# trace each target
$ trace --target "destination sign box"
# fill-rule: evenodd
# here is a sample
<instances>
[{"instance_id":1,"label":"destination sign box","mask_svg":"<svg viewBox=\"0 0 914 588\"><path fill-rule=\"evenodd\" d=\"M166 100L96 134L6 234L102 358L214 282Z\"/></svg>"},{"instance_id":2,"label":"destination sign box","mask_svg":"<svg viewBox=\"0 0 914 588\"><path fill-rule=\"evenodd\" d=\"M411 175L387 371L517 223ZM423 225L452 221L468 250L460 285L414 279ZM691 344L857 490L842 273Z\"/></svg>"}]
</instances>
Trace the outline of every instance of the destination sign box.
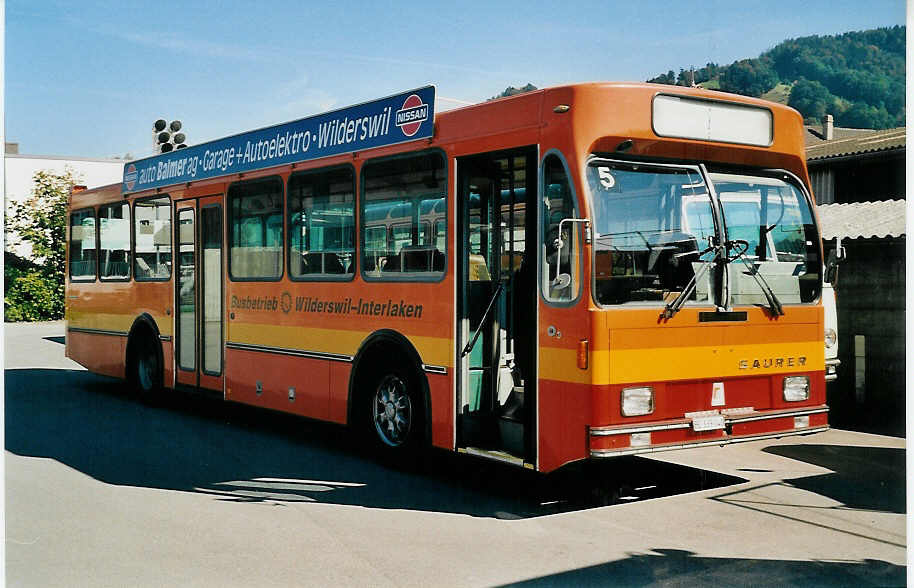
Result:
<instances>
[{"instance_id":1,"label":"destination sign box","mask_svg":"<svg viewBox=\"0 0 914 588\"><path fill-rule=\"evenodd\" d=\"M236 173L248 172L265 168L432 137L434 129L435 87L428 86L396 95L298 120L216 140L125 164L122 191L126 193Z\"/></svg>"}]
</instances>

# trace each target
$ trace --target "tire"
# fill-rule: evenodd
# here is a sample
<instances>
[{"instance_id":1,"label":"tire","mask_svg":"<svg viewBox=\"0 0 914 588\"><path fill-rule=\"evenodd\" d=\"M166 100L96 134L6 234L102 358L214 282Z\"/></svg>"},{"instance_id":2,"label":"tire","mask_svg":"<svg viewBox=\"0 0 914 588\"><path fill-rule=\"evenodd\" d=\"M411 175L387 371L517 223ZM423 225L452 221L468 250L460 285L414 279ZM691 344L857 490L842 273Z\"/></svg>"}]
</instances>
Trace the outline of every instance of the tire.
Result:
<instances>
[{"instance_id":1,"label":"tire","mask_svg":"<svg viewBox=\"0 0 914 588\"><path fill-rule=\"evenodd\" d=\"M130 373L130 381L136 395L141 399L147 402L157 401L161 389L163 376L161 356L155 344L149 336L141 336L136 342L131 352Z\"/></svg>"},{"instance_id":2,"label":"tire","mask_svg":"<svg viewBox=\"0 0 914 588\"><path fill-rule=\"evenodd\" d=\"M421 447L424 434L424 406L420 399L417 378L405 369L386 369L379 371L372 379L366 398L365 414L367 418L367 433L373 444L382 455L394 457L413 453Z\"/></svg>"}]
</instances>

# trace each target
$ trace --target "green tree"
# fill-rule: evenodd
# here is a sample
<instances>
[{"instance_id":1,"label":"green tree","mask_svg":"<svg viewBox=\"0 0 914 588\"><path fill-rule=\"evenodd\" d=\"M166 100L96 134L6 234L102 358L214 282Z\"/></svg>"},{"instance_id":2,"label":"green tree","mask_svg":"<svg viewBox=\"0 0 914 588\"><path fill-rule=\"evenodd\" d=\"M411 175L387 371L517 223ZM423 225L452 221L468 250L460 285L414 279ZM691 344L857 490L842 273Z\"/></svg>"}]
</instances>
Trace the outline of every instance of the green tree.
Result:
<instances>
[{"instance_id":1,"label":"green tree","mask_svg":"<svg viewBox=\"0 0 914 588\"><path fill-rule=\"evenodd\" d=\"M648 83L656 83L661 84L674 85L676 81L676 75L673 70L669 70L666 74L662 74L654 78L647 80Z\"/></svg>"},{"instance_id":2,"label":"green tree","mask_svg":"<svg viewBox=\"0 0 914 588\"><path fill-rule=\"evenodd\" d=\"M824 85L816 81L811 81L801 78L791 89L788 101L788 105L797 110L803 115L805 121L809 123L816 123L821 121L825 114L836 114L835 98Z\"/></svg>"},{"instance_id":3,"label":"green tree","mask_svg":"<svg viewBox=\"0 0 914 588\"><path fill-rule=\"evenodd\" d=\"M691 70L688 71L684 69L680 68L680 70L676 81L676 85L687 87L691 86Z\"/></svg>"},{"instance_id":4,"label":"green tree","mask_svg":"<svg viewBox=\"0 0 914 588\"><path fill-rule=\"evenodd\" d=\"M768 61L759 59L755 60L745 59L734 63L724 69L720 77L720 88L725 91L757 97L770 90L779 82L779 77Z\"/></svg>"},{"instance_id":5,"label":"green tree","mask_svg":"<svg viewBox=\"0 0 914 588\"><path fill-rule=\"evenodd\" d=\"M5 267L5 297L4 301L5 321L29 321L58 319L63 317L65 294L66 226L68 197L76 180L71 169L61 174L45 171L37 171L33 177L33 188L30 196L22 202L14 202L5 221L6 235L13 234L12 244L26 243L31 245L33 267Z\"/></svg>"},{"instance_id":6,"label":"green tree","mask_svg":"<svg viewBox=\"0 0 914 588\"><path fill-rule=\"evenodd\" d=\"M896 118L887 112L884 106L877 107L861 102L854 102L850 108L836 117L836 125L851 128L884 129L891 128L896 125Z\"/></svg>"},{"instance_id":7,"label":"green tree","mask_svg":"<svg viewBox=\"0 0 914 588\"><path fill-rule=\"evenodd\" d=\"M709 62L703 67L699 69L695 72L695 83L704 83L718 76L720 69L718 65L712 62Z\"/></svg>"},{"instance_id":8,"label":"green tree","mask_svg":"<svg viewBox=\"0 0 914 588\"><path fill-rule=\"evenodd\" d=\"M840 115L854 103L860 103L846 119L856 126L865 125L869 128L879 128L883 125L903 126L905 121L906 27L896 26L864 31L850 32L838 35L812 36L786 40L754 59L742 60L723 67L710 63L695 72L695 82L735 93L759 96L773 87L777 82L794 83L804 80L821 84L834 99L833 108L837 124L842 124ZM801 90L793 100L805 101L803 108L798 108L809 119L818 118L823 104L821 88L810 89L808 85L805 89L812 95L804 97ZM681 68L679 77L672 71L651 80L677 84L690 81Z\"/></svg>"},{"instance_id":9,"label":"green tree","mask_svg":"<svg viewBox=\"0 0 914 588\"><path fill-rule=\"evenodd\" d=\"M489 100L494 100L500 98L511 96L536 90L538 89L537 87L528 82L525 86L518 88L511 86L508 87L501 93L488 99Z\"/></svg>"}]
</instances>

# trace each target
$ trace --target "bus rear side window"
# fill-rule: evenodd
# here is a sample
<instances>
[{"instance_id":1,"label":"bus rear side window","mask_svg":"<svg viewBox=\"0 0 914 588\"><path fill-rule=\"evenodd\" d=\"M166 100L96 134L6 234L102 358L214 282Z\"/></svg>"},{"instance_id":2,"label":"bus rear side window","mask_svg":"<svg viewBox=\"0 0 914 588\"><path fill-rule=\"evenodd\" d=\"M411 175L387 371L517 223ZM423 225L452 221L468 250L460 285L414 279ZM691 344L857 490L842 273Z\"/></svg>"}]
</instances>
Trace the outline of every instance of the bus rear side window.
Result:
<instances>
[{"instance_id":1,"label":"bus rear side window","mask_svg":"<svg viewBox=\"0 0 914 588\"><path fill-rule=\"evenodd\" d=\"M229 209L229 269L232 279L249 280L277 280L281 278L283 269L283 185L277 177L238 183L231 186L228 191Z\"/></svg>"},{"instance_id":2,"label":"bus rear side window","mask_svg":"<svg viewBox=\"0 0 914 588\"><path fill-rule=\"evenodd\" d=\"M436 279L442 275L445 267L446 187L446 169L443 157L438 153L425 153L421 155L368 162L363 169L364 198L361 219L362 241L362 267L366 277L410 278L423 280ZM436 233L435 228L440 229L441 235Z\"/></svg>"},{"instance_id":3,"label":"bus rear side window","mask_svg":"<svg viewBox=\"0 0 914 588\"><path fill-rule=\"evenodd\" d=\"M95 213L93 208L72 213L70 217L70 230L69 267L70 277L75 280L94 280L96 276L96 224Z\"/></svg>"},{"instance_id":4,"label":"bus rear side window","mask_svg":"<svg viewBox=\"0 0 914 588\"><path fill-rule=\"evenodd\" d=\"M105 279L129 279L130 273L130 221L129 206L127 202L102 206L99 210L99 250L100 278Z\"/></svg>"},{"instance_id":5,"label":"bus rear side window","mask_svg":"<svg viewBox=\"0 0 914 588\"><path fill-rule=\"evenodd\" d=\"M171 272L171 203L169 197L160 197L139 201L134 204L134 272L135 280L140 281L169 280Z\"/></svg>"},{"instance_id":6,"label":"bus rear side window","mask_svg":"<svg viewBox=\"0 0 914 588\"><path fill-rule=\"evenodd\" d=\"M351 168L342 168L334 170L293 175L289 182L289 275L294 279L349 277L353 275L355 262L354 255L354 177Z\"/></svg>"}]
</instances>

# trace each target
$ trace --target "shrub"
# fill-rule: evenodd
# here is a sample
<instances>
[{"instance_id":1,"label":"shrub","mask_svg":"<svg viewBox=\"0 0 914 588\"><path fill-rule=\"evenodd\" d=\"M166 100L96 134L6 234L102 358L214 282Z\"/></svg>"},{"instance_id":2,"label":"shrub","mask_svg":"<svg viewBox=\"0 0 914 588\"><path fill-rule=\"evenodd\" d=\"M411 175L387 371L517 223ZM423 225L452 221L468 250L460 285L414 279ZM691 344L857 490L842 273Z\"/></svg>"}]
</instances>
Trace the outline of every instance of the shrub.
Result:
<instances>
[{"instance_id":1,"label":"shrub","mask_svg":"<svg viewBox=\"0 0 914 588\"><path fill-rule=\"evenodd\" d=\"M5 219L7 236L12 236L11 243L23 242L30 243L32 250L32 260L23 260L7 252L4 279L5 284L4 315L6 321L31 321L63 319L65 303L65 276L67 205L70 192L75 182L73 172L68 170L61 174L47 171L39 171L34 174L32 193L25 201L12 203L10 212Z\"/></svg>"}]
</instances>

